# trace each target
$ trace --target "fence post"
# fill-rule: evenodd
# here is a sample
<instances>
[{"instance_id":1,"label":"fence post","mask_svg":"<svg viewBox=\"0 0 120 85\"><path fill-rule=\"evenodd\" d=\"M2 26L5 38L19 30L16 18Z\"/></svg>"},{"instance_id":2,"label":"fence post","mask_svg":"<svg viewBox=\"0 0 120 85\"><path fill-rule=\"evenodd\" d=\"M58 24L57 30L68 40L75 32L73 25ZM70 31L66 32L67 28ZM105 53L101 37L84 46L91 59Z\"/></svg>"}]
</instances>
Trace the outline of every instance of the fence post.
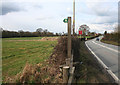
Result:
<instances>
[{"instance_id":1,"label":"fence post","mask_svg":"<svg viewBox=\"0 0 120 85\"><path fill-rule=\"evenodd\" d=\"M63 69L63 83L66 83L67 85L68 81L69 71L69 66L64 66Z\"/></svg>"},{"instance_id":2,"label":"fence post","mask_svg":"<svg viewBox=\"0 0 120 85\"><path fill-rule=\"evenodd\" d=\"M71 65L70 62L70 58L67 58L66 61L66 66L70 66Z\"/></svg>"}]
</instances>

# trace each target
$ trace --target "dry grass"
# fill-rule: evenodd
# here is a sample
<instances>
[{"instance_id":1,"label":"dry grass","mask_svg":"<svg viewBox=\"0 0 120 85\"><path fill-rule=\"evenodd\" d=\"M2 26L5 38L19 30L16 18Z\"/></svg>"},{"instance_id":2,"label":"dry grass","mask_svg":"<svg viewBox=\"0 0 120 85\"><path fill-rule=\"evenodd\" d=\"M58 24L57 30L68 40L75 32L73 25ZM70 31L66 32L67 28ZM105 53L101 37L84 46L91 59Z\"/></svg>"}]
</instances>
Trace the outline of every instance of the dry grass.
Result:
<instances>
[{"instance_id":1,"label":"dry grass","mask_svg":"<svg viewBox=\"0 0 120 85\"><path fill-rule=\"evenodd\" d=\"M76 83L96 83L94 84L99 83L109 83L111 82L109 77L103 72L103 68L100 67L100 65L94 57L90 52L85 45L85 42L83 41L79 41L79 47L77 47L78 51L76 53L77 56L74 56L74 60L75 58L74 62L79 62L79 63L75 65L76 69L75 71L75 75ZM80 55L77 55L78 54Z\"/></svg>"},{"instance_id":2,"label":"dry grass","mask_svg":"<svg viewBox=\"0 0 120 85\"><path fill-rule=\"evenodd\" d=\"M67 38L65 37L61 37L58 41L58 43L54 49L54 51L48 60L46 60L42 63L34 64L35 65L28 63L27 62L23 70L14 77L10 78L7 78L4 80L8 82L6 83L29 83L27 84L32 83L62 83L63 79L62 81L62 74L59 68L60 65L65 63L67 48L66 46L67 42L66 43L67 39L66 41ZM19 48L22 49L24 48Z\"/></svg>"},{"instance_id":3,"label":"dry grass","mask_svg":"<svg viewBox=\"0 0 120 85\"><path fill-rule=\"evenodd\" d=\"M31 40L33 39L28 40L24 40L24 39L19 40L15 39L17 40L13 39L9 40L10 39L7 40L6 38L6 41L57 41L59 37L42 37L44 38L37 39L33 40L35 39Z\"/></svg>"}]
</instances>

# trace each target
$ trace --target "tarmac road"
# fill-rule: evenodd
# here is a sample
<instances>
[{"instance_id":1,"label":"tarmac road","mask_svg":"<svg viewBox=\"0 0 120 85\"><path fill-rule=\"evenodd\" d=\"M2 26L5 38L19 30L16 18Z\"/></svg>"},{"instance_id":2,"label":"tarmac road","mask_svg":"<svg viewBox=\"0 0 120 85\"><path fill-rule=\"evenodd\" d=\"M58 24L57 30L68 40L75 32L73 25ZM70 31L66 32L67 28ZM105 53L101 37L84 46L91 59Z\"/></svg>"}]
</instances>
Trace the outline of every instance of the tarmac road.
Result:
<instances>
[{"instance_id":1,"label":"tarmac road","mask_svg":"<svg viewBox=\"0 0 120 85\"><path fill-rule=\"evenodd\" d=\"M118 48L119 46L112 45L103 43L99 41L96 41L96 39L94 39L86 41L86 44L88 47L93 53L94 54L107 66L109 70L111 70L114 75L115 73L116 78L117 76L117 79L119 75L118 74L118 71L120 73L120 66L118 69L118 61L120 58L118 55L119 55L120 51L118 51ZM103 37L99 37L100 39ZM119 76L119 80L120 78Z\"/></svg>"}]
</instances>

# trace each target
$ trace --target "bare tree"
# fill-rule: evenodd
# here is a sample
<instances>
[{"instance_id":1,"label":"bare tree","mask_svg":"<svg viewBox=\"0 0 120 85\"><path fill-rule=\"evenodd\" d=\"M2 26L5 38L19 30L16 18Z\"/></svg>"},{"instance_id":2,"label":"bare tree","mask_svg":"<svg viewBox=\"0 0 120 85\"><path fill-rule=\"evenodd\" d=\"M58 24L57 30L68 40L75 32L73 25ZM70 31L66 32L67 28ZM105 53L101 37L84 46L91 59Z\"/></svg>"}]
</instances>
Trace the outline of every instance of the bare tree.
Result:
<instances>
[{"instance_id":1,"label":"bare tree","mask_svg":"<svg viewBox=\"0 0 120 85\"><path fill-rule=\"evenodd\" d=\"M43 32L43 29L42 28L38 28L36 31L37 32L41 32L39 33Z\"/></svg>"}]
</instances>

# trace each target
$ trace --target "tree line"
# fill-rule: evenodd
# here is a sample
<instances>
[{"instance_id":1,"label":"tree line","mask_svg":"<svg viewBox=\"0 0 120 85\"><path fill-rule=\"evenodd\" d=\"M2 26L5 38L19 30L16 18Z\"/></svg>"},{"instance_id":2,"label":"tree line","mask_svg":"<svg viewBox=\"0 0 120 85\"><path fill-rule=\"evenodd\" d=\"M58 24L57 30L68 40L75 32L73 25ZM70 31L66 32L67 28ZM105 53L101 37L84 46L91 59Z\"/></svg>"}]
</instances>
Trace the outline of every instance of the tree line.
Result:
<instances>
[{"instance_id":1,"label":"tree line","mask_svg":"<svg viewBox=\"0 0 120 85\"><path fill-rule=\"evenodd\" d=\"M117 32L107 33L107 31L104 32L104 36L103 40L112 41L116 42L120 42L120 41L119 34L120 36L120 31Z\"/></svg>"},{"instance_id":2,"label":"tree line","mask_svg":"<svg viewBox=\"0 0 120 85\"><path fill-rule=\"evenodd\" d=\"M38 30L37 28L35 32L23 31L24 30L13 31L3 30L1 27L0 30L0 34L1 34L3 35L1 36L0 37L2 38L6 38L19 37L40 37L49 36L47 37L52 36L67 36L68 34L63 32L61 33L55 33L55 34L51 32L50 32L46 29L38 28ZM95 36L96 33L94 32L88 32L88 35L91 36ZM79 36L80 35L75 33L75 36ZM2 32L3 33L1 33L1 32Z\"/></svg>"},{"instance_id":3,"label":"tree line","mask_svg":"<svg viewBox=\"0 0 120 85\"><path fill-rule=\"evenodd\" d=\"M2 30L2 38L6 38L17 37L37 37L50 36L56 36L56 34L53 33L48 31L47 29L43 30L42 28L38 28L35 32L32 32L20 30L18 32L14 31ZM59 32L57 35L58 36L59 36Z\"/></svg>"},{"instance_id":4,"label":"tree line","mask_svg":"<svg viewBox=\"0 0 120 85\"><path fill-rule=\"evenodd\" d=\"M104 32L104 38L102 40L106 41L110 41L118 43L119 46L120 44L120 37L119 39L120 33L120 25L119 25L114 28L114 32L110 33L107 33L107 31Z\"/></svg>"}]
</instances>

